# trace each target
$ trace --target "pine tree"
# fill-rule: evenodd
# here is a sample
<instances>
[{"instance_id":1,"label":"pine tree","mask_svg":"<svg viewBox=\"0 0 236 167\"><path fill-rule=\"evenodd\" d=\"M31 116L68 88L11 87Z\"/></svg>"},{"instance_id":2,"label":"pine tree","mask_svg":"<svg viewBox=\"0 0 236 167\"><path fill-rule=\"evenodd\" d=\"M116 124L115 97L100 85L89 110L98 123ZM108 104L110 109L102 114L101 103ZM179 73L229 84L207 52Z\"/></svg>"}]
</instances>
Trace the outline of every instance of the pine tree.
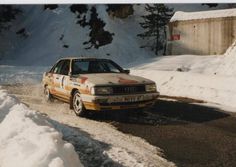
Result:
<instances>
[{"instance_id":1,"label":"pine tree","mask_svg":"<svg viewBox=\"0 0 236 167\"><path fill-rule=\"evenodd\" d=\"M148 42L143 46L141 47L150 47L152 51L153 50L154 50L156 55L158 55L161 50L165 55L166 41L166 26L173 14L173 9L168 8L168 7L163 4L151 4L153 5L146 4L145 8L148 13L147 15L142 16L142 17L144 20L144 22L140 23L141 27L146 30L145 31L145 32L141 34L139 34L137 35L143 39L148 39Z\"/></svg>"},{"instance_id":2,"label":"pine tree","mask_svg":"<svg viewBox=\"0 0 236 167\"><path fill-rule=\"evenodd\" d=\"M1 30L9 28L11 26L8 23L16 18L16 15L22 12L20 9L18 9L11 5L0 5L0 33L1 31Z\"/></svg>"}]
</instances>

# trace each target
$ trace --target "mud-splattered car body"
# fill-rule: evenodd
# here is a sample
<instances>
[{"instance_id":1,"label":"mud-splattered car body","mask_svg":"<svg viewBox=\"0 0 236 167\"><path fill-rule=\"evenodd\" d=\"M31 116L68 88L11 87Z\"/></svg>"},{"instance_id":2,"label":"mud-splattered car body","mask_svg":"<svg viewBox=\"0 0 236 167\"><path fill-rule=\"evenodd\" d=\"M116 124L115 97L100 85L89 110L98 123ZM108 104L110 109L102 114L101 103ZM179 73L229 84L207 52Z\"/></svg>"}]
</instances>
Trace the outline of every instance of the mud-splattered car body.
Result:
<instances>
[{"instance_id":1,"label":"mud-splattered car body","mask_svg":"<svg viewBox=\"0 0 236 167\"><path fill-rule=\"evenodd\" d=\"M159 93L156 90L156 86L154 82L150 80L141 77L129 75L129 70L124 70L119 66L115 63L110 60L106 59L86 58L64 58L66 59L61 59L54 65L50 71L44 73L43 78L43 85L47 94L45 94L48 98L55 97L71 104L70 106L73 108L73 97L76 91L77 92L79 99L77 103L82 105L83 109L88 110L112 110L119 109L138 108L142 108L154 104Z\"/></svg>"}]
</instances>

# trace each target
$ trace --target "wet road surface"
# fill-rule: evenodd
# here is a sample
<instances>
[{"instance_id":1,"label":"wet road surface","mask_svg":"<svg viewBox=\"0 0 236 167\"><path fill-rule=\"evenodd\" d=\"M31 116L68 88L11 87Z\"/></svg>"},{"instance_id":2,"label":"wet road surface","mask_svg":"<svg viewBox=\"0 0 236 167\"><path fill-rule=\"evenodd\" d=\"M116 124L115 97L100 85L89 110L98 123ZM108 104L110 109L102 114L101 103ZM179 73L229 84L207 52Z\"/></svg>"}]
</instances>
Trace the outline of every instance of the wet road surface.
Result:
<instances>
[{"instance_id":1,"label":"wet road surface","mask_svg":"<svg viewBox=\"0 0 236 167\"><path fill-rule=\"evenodd\" d=\"M156 146L162 149L165 158L173 162L178 166L188 167L211 166L231 167L236 166L236 119L235 115L226 113L217 109L184 102L159 100L158 103L151 109L143 113L139 113L134 111L124 112L126 111L110 112L89 115L88 118L108 122L114 126L119 130L126 133L143 138L151 144Z\"/></svg>"}]
</instances>

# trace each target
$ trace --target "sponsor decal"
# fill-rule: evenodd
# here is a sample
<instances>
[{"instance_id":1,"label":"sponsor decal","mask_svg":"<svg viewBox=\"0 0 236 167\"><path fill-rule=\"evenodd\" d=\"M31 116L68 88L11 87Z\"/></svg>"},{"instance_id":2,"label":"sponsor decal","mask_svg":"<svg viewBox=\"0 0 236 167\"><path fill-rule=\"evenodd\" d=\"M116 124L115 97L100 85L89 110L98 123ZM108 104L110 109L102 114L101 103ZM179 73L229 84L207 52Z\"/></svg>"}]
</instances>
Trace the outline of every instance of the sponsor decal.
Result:
<instances>
[{"instance_id":1,"label":"sponsor decal","mask_svg":"<svg viewBox=\"0 0 236 167\"><path fill-rule=\"evenodd\" d=\"M121 77L120 76L118 82L122 84L132 84L139 83L137 81L133 80L126 79Z\"/></svg>"},{"instance_id":2,"label":"sponsor decal","mask_svg":"<svg viewBox=\"0 0 236 167\"><path fill-rule=\"evenodd\" d=\"M73 83L76 82L77 82L77 78L70 78L70 79Z\"/></svg>"},{"instance_id":3,"label":"sponsor decal","mask_svg":"<svg viewBox=\"0 0 236 167\"><path fill-rule=\"evenodd\" d=\"M76 86L80 86L80 84L75 82L71 83Z\"/></svg>"},{"instance_id":4,"label":"sponsor decal","mask_svg":"<svg viewBox=\"0 0 236 167\"><path fill-rule=\"evenodd\" d=\"M61 80L61 88L64 88L64 81L65 77L63 76Z\"/></svg>"},{"instance_id":5,"label":"sponsor decal","mask_svg":"<svg viewBox=\"0 0 236 167\"><path fill-rule=\"evenodd\" d=\"M79 77L81 85L82 83L83 85L88 78L86 77Z\"/></svg>"}]
</instances>

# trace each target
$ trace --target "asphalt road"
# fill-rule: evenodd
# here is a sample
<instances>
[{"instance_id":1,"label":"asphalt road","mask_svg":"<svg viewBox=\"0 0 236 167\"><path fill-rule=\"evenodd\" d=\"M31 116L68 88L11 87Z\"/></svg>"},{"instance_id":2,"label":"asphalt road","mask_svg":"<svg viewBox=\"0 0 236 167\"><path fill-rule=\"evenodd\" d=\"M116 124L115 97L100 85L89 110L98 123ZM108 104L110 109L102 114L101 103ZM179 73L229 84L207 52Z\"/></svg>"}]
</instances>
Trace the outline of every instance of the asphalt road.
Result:
<instances>
[{"instance_id":1,"label":"asphalt road","mask_svg":"<svg viewBox=\"0 0 236 167\"><path fill-rule=\"evenodd\" d=\"M126 133L143 138L151 144L156 146L162 149L165 158L173 162L178 166L189 167L211 166L228 167L232 167L236 166L236 116L219 110L219 109L202 106L185 102L175 101L158 100L158 103L151 109L141 114L136 111L124 112L126 111L112 112L108 112L100 114L93 114L87 117L94 120L108 122L114 126L119 130Z\"/></svg>"}]
</instances>

